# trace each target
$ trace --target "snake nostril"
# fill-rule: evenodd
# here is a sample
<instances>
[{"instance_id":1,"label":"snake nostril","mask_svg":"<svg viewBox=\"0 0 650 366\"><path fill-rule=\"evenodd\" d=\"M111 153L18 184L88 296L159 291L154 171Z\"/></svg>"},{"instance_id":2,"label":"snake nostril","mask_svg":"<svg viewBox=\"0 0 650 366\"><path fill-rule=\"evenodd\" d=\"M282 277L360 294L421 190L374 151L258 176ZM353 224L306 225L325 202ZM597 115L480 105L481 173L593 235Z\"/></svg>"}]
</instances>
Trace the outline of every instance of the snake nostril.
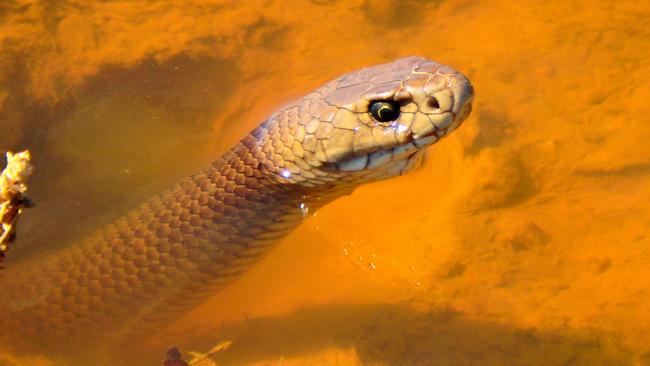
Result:
<instances>
[{"instance_id":1,"label":"snake nostril","mask_svg":"<svg viewBox=\"0 0 650 366\"><path fill-rule=\"evenodd\" d=\"M440 104L437 98L433 97L432 97L428 100L428 104L431 108L435 109L439 109L440 108Z\"/></svg>"}]
</instances>

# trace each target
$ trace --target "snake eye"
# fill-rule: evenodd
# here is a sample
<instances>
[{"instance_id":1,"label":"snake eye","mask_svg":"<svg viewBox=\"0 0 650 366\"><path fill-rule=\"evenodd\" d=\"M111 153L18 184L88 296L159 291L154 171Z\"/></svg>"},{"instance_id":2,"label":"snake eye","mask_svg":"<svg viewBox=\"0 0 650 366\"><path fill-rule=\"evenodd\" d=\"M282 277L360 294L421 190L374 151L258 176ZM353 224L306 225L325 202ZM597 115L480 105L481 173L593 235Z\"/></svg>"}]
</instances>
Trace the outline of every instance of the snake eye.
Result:
<instances>
[{"instance_id":1,"label":"snake eye","mask_svg":"<svg viewBox=\"0 0 650 366\"><path fill-rule=\"evenodd\" d=\"M399 116L400 112L399 104L391 101L375 101L370 104L369 109L370 113L374 119L380 122L387 122L396 120Z\"/></svg>"}]
</instances>

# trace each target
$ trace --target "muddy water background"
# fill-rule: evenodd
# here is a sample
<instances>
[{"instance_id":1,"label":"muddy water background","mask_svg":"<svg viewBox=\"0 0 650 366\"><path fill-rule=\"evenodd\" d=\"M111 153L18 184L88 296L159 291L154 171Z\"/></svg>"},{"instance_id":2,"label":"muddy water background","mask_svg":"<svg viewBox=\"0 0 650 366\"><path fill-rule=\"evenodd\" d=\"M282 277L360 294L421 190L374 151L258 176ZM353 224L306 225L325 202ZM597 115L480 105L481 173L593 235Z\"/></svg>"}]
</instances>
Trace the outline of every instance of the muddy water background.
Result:
<instances>
[{"instance_id":1,"label":"muddy water background","mask_svg":"<svg viewBox=\"0 0 650 366\"><path fill-rule=\"evenodd\" d=\"M32 149L36 166L30 194L37 204L21 221L18 245L10 254L14 262L70 244L207 163L248 132L276 107L346 71L408 55L424 55L466 72L475 85L477 98L472 116L460 130L433 147L423 168L407 177L369 185L317 212L249 273L193 311L174 320L153 339L132 341L145 352L119 351L134 364L158 364L167 344L203 351L223 340L233 340L231 348L216 357L221 365L506 365L650 365L650 102L650 63L650 4L646 1L390 1L227 2L223 1L0 1L0 150ZM20 355L20 363L59 364L38 355Z\"/></svg>"}]
</instances>

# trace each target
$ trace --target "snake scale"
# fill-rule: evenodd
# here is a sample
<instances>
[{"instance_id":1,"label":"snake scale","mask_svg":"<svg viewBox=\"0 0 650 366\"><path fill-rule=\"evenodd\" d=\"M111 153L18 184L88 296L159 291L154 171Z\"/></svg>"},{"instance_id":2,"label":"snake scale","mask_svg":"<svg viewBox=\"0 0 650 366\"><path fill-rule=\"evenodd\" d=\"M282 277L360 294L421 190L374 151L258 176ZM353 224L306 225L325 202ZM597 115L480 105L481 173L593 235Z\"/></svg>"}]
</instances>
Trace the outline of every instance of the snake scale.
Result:
<instances>
[{"instance_id":1,"label":"snake scale","mask_svg":"<svg viewBox=\"0 0 650 366\"><path fill-rule=\"evenodd\" d=\"M96 345L141 329L197 304L260 259L276 241L302 221L304 206L315 209L367 182L402 175L417 165L426 148L458 127L470 112L473 90L467 78L451 68L420 57L407 57L388 63L351 72L331 81L277 112L205 169L189 177L83 240L50 255L11 265L0 274L1 298L0 334L3 344L19 349L39 347L44 349L61 345Z\"/></svg>"}]
</instances>

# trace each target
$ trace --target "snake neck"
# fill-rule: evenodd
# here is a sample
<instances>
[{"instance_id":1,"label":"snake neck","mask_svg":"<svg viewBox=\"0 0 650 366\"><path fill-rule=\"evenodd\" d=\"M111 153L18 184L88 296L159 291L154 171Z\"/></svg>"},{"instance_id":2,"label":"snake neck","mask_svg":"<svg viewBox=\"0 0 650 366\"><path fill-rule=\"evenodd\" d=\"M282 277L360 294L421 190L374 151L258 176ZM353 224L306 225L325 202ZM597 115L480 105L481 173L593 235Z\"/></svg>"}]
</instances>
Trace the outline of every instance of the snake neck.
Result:
<instances>
[{"instance_id":1,"label":"snake neck","mask_svg":"<svg viewBox=\"0 0 650 366\"><path fill-rule=\"evenodd\" d=\"M9 344L28 349L37 344L40 351L46 348L66 349L90 345L107 344L107 339L134 339L134 329L138 335L147 333L166 320L197 305L219 288L230 282L264 256L277 241L300 223L307 214L347 191L343 189L328 191L328 187L303 187L282 176L282 169L271 164L259 141L249 136L201 172L191 176L80 242L51 255L47 260L37 258L5 274L3 286L3 316L0 320L0 336Z\"/></svg>"}]
</instances>

